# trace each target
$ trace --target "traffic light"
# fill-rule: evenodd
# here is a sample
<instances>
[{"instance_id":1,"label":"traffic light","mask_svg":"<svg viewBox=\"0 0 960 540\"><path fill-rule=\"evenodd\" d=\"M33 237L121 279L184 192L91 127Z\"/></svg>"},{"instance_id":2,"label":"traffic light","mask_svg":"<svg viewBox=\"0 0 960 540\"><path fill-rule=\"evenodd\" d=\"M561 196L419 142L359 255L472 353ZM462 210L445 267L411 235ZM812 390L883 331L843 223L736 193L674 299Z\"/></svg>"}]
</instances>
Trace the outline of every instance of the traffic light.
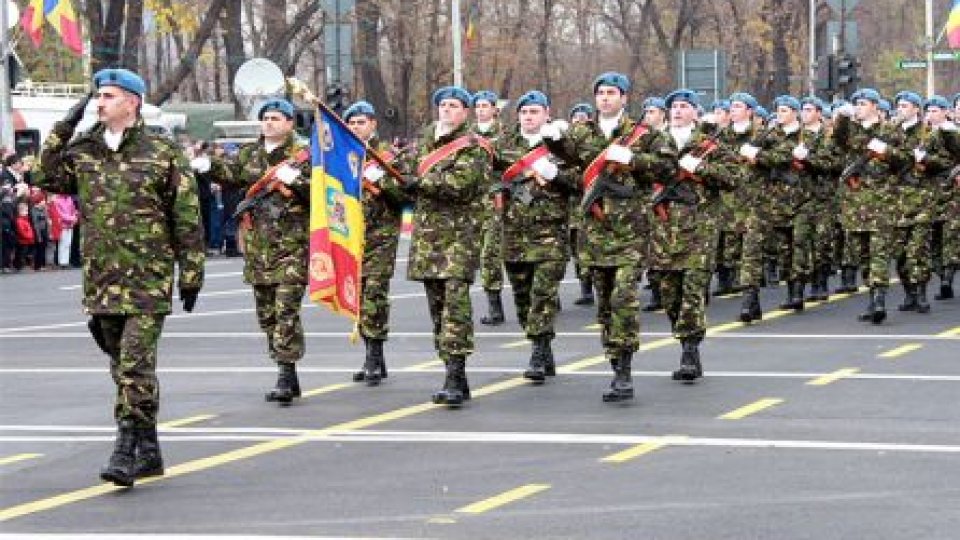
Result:
<instances>
[{"instance_id":1,"label":"traffic light","mask_svg":"<svg viewBox=\"0 0 960 540\"><path fill-rule=\"evenodd\" d=\"M15 88L20 79L20 65L16 56L12 54L8 54L6 63L9 87L11 89Z\"/></svg>"},{"instance_id":2,"label":"traffic light","mask_svg":"<svg viewBox=\"0 0 960 540\"><path fill-rule=\"evenodd\" d=\"M836 87L846 94L856 86L859 81L859 71L860 63L858 59L852 55L844 54L836 59L836 77L835 81Z\"/></svg>"},{"instance_id":3,"label":"traffic light","mask_svg":"<svg viewBox=\"0 0 960 540\"><path fill-rule=\"evenodd\" d=\"M338 83L328 84L326 89L325 102L328 107L339 115L342 115L347 106L347 97L343 88Z\"/></svg>"}]
</instances>

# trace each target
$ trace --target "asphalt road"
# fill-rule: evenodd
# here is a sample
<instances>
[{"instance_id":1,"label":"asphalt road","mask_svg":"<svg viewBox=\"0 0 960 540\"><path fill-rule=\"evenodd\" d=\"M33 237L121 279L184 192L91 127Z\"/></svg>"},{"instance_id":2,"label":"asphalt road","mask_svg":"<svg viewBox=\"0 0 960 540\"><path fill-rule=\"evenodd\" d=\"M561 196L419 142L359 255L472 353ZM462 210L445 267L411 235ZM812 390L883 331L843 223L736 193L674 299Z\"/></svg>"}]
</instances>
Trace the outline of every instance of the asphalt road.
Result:
<instances>
[{"instance_id":1,"label":"asphalt road","mask_svg":"<svg viewBox=\"0 0 960 540\"><path fill-rule=\"evenodd\" d=\"M422 286L405 280L402 259L393 286L392 335L385 348L391 377L378 389L350 383L350 373L362 364L362 345L349 343L350 323L315 306L304 307L308 354L299 367L307 398L285 409L262 400L276 378L254 318L252 295L240 278L241 261L213 258L196 312L168 317L160 352L162 441L168 476L124 490L100 483L97 472L113 447L112 386L103 356L88 336L79 303L79 271L3 276L0 289L0 537L92 534L144 538L167 534L363 538L818 539L956 539L960 531L960 301L936 302L928 315L898 313L899 289L890 293L890 319L880 327L856 322L864 294L836 298L798 314L777 311L783 288L762 291L766 320L748 327L735 322L740 299L716 298L709 309L710 333L702 348L706 379L689 387L669 380L680 354L663 314L642 314L643 348L635 358L637 398L630 404L604 404L599 397L611 378L600 349L593 309L572 305L579 288L572 278L561 286L563 305L554 346L561 373L543 387L530 387L520 376L529 354L510 307L506 326L491 328L477 324L477 351L467 364L475 399L459 411L429 405L429 396L442 383L442 368L435 359ZM486 311L479 289L474 296L476 319Z\"/></svg>"}]
</instances>

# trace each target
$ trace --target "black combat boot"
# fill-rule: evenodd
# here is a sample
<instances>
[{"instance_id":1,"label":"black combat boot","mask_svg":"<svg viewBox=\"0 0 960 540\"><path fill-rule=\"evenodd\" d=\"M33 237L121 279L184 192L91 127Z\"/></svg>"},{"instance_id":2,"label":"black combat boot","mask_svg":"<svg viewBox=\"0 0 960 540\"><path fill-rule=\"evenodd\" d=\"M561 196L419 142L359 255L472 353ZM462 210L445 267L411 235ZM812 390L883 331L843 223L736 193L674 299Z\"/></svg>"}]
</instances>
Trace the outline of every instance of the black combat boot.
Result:
<instances>
[{"instance_id":1,"label":"black combat boot","mask_svg":"<svg viewBox=\"0 0 960 540\"><path fill-rule=\"evenodd\" d=\"M764 271L766 284L764 285L767 287L774 287L778 285L780 281L779 273L776 261L772 260L768 260L764 265Z\"/></svg>"},{"instance_id":2,"label":"black combat boot","mask_svg":"<svg viewBox=\"0 0 960 540\"><path fill-rule=\"evenodd\" d=\"M548 338L544 338L544 342L543 346L544 350L544 372L547 377L552 377L556 376L556 366L551 343L553 337L552 335Z\"/></svg>"},{"instance_id":3,"label":"black combat boot","mask_svg":"<svg viewBox=\"0 0 960 540\"><path fill-rule=\"evenodd\" d=\"M682 353L680 367L672 373L672 379L686 383L692 383L703 375L698 346L701 340L698 338L687 338L682 340Z\"/></svg>"},{"instance_id":4,"label":"black combat boot","mask_svg":"<svg viewBox=\"0 0 960 540\"><path fill-rule=\"evenodd\" d=\"M911 282L903 278L902 283L904 291L904 300L902 304L898 305L898 311L917 311L918 307L916 291L915 285Z\"/></svg>"},{"instance_id":5,"label":"black combat boot","mask_svg":"<svg viewBox=\"0 0 960 540\"><path fill-rule=\"evenodd\" d=\"M135 454L138 438L136 429L131 421L123 420L118 425L118 431L114 449L107 464L101 469L100 478L116 485L128 487L133 486L135 479L135 467L136 459Z\"/></svg>"},{"instance_id":6,"label":"black combat boot","mask_svg":"<svg viewBox=\"0 0 960 540\"><path fill-rule=\"evenodd\" d=\"M158 437L156 426L142 428L137 428L138 443L137 448L134 472L135 478L143 478L164 475L164 467Z\"/></svg>"},{"instance_id":7,"label":"black combat boot","mask_svg":"<svg viewBox=\"0 0 960 540\"><path fill-rule=\"evenodd\" d=\"M759 289L755 286L750 286L743 292L743 299L739 319L741 322L748 323L762 319L762 310L759 301Z\"/></svg>"},{"instance_id":8,"label":"black combat boot","mask_svg":"<svg viewBox=\"0 0 960 540\"><path fill-rule=\"evenodd\" d=\"M941 274L939 293L934 296L935 300L945 300L954 299L953 282L956 271L956 267L952 265L947 265L944 270L942 276Z\"/></svg>"},{"instance_id":9,"label":"black combat boot","mask_svg":"<svg viewBox=\"0 0 960 540\"><path fill-rule=\"evenodd\" d=\"M650 302L643 307L641 311L648 312L655 312L664 309L662 304L660 284L658 283L653 283L651 289L651 297Z\"/></svg>"},{"instance_id":10,"label":"black combat boot","mask_svg":"<svg viewBox=\"0 0 960 540\"><path fill-rule=\"evenodd\" d=\"M239 257L242 255L239 250L236 236L226 236L224 242L225 247L224 252L225 257Z\"/></svg>"},{"instance_id":11,"label":"black combat boot","mask_svg":"<svg viewBox=\"0 0 960 540\"><path fill-rule=\"evenodd\" d=\"M879 324L883 322L886 317L885 301L886 287L871 287L869 294L869 299L867 307L864 313L859 316L859 320L866 322L871 322L874 324Z\"/></svg>"},{"instance_id":12,"label":"black combat boot","mask_svg":"<svg viewBox=\"0 0 960 540\"><path fill-rule=\"evenodd\" d=\"M465 366L465 358L460 356L451 356L446 362L446 376L442 389L434 393L431 400L435 404L444 404L451 407L459 407L465 400L470 398L465 395L464 388L469 394L469 388L466 381Z\"/></svg>"},{"instance_id":13,"label":"black combat boot","mask_svg":"<svg viewBox=\"0 0 960 540\"><path fill-rule=\"evenodd\" d=\"M631 372L632 356L632 352L623 352L618 355L611 363L614 369L614 377L609 388L603 393L602 398L604 402L619 402L633 399L634 395Z\"/></svg>"},{"instance_id":14,"label":"black combat boot","mask_svg":"<svg viewBox=\"0 0 960 540\"><path fill-rule=\"evenodd\" d=\"M592 279L588 277L580 280L581 297L574 301L574 305L588 306L594 304L595 300L594 296Z\"/></svg>"},{"instance_id":15,"label":"black combat boot","mask_svg":"<svg viewBox=\"0 0 960 540\"><path fill-rule=\"evenodd\" d=\"M549 348L549 338L546 336L535 336L533 339L533 346L528 369L524 371L523 377L531 381L536 385L543 384L546 379L546 364L547 348Z\"/></svg>"},{"instance_id":16,"label":"black combat boot","mask_svg":"<svg viewBox=\"0 0 960 540\"><path fill-rule=\"evenodd\" d=\"M925 314L930 312L930 305L927 298L927 288L928 282L924 281L916 284L917 311L918 313Z\"/></svg>"},{"instance_id":17,"label":"black combat boot","mask_svg":"<svg viewBox=\"0 0 960 540\"><path fill-rule=\"evenodd\" d=\"M787 285L785 291L785 301L779 305L779 309L795 309L796 307L794 302L795 298L795 286L796 282L793 280L788 280Z\"/></svg>"},{"instance_id":18,"label":"black combat boot","mask_svg":"<svg viewBox=\"0 0 960 540\"><path fill-rule=\"evenodd\" d=\"M364 338L366 351L365 361L362 369L353 375L353 382L366 382L368 386L375 386L379 385L382 379L387 377L386 370L385 361L383 353L383 339Z\"/></svg>"},{"instance_id":19,"label":"black combat boot","mask_svg":"<svg viewBox=\"0 0 960 540\"><path fill-rule=\"evenodd\" d=\"M734 275L732 268L725 266L718 266L717 271L718 283L717 290L712 293L713 296L721 296L731 294L734 289L734 283L733 279Z\"/></svg>"},{"instance_id":20,"label":"black combat boot","mask_svg":"<svg viewBox=\"0 0 960 540\"><path fill-rule=\"evenodd\" d=\"M805 307L804 302L804 294L805 282L799 279L794 281L793 285L791 302L792 308L796 311L803 311Z\"/></svg>"},{"instance_id":21,"label":"black combat boot","mask_svg":"<svg viewBox=\"0 0 960 540\"><path fill-rule=\"evenodd\" d=\"M265 396L265 400L269 402L277 402L283 405L289 405L292 401L294 397L300 397L300 392L299 383L295 364L291 362L278 362L278 379L275 388L268 392Z\"/></svg>"},{"instance_id":22,"label":"black combat boot","mask_svg":"<svg viewBox=\"0 0 960 540\"><path fill-rule=\"evenodd\" d=\"M843 266L841 269L841 286L836 289L835 293L839 294L846 293L853 293L857 292L856 279L856 267L852 266Z\"/></svg>"},{"instance_id":23,"label":"black combat boot","mask_svg":"<svg viewBox=\"0 0 960 540\"><path fill-rule=\"evenodd\" d=\"M505 320L500 291L486 290L489 306L489 315L481 318L480 322L485 325L499 325L503 324Z\"/></svg>"},{"instance_id":24,"label":"black combat boot","mask_svg":"<svg viewBox=\"0 0 960 540\"><path fill-rule=\"evenodd\" d=\"M820 266L820 271L818 275L819 289L819 293L816 299L818 301L825 301L829 300L829 278L832 272L830 265L826 264Z\"/></svg>"}]
</instances>

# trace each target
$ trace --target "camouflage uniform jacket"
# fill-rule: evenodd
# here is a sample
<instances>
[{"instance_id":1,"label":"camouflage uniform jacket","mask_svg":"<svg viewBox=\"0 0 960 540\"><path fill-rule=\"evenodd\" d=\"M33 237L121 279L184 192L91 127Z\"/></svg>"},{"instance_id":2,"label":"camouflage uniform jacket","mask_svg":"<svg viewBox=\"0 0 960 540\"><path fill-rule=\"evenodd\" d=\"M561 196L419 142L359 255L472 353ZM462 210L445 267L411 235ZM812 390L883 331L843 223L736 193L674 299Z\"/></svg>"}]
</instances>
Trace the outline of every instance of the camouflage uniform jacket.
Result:
<instances>
[{"instance_id":1,"label":"camouflage uniform jacket","mask_svg":"<svg viewBox=\"0 0 960 540\"><path fill-rule=\"evenodd\" d=\"M579 180L575 171L564 167L554 155L549 158L560 167L560 171L554 179L541 185L540 181L522 172L513 180L520 191L504 192L503 225L503 260L510 262L531 262L553 260L565 260L568 256L569 203L572 193L579 191ZM518 127L513 130L503 134L498 142L498 157L495 169L499 175L533 149L539 147L539 143L531 146L521 134ZM529 194L530 199L526 202L521 193Z\"/></svg>"},{"instance_id":2,"label":"camouflage uniform jacket","mask_svg":"<svg viewBox=\"0 0 960 540\"><path fill-rule=\"evenodd\" d=\"M482 200L483 214L483 219L494 219L498 220L502 217L495 211L492 193L499 186L500 178L497 174L491 173L488 177L484 179L485 196ZM480 129L479 125L473 124L471 128L476 134L488 140L492 145L496 145L500 138L504 133L504 127L500 120L495 119L486 130Z\"/></svg>"},{"instance_id":3,"label":"camouflage uniform jacket","mask_svg":"<svg viewBox=\"0 0 960 540\"><path fill-rule=\"evenodd\" d=\"M757 135L757 128L752 124L744 131L738 132L732 124L723 129L719 138L721 144L729 148L731 153L730 164L737 180L737 184L734 190L720 192L724 208L732 208L732 215L735 226L734 230L742 232L743 224L751 214L758 214L762 219L767 213L766 199L763 195L764 185L762 177L756 168L737 154L740 147L753 141Z\"/></svg>"},{"instance_id":4,"label":"camouflage uniform jacket","mask_svg":"<svg viewBox=\"0 0 960 540\"><path fill-rule=\"evenodd\" d=\"M905 132L895 125L879 121L868 126L841 115L836 122L833 140L844 157L845 164L849 164L860 157L869 156L865 165L860 169L858 186L852 186L847 183L841 187L841 218L844 229L848 231L877 231L895 224L897 199L896 186L899 182L898 173L902 167L913 160L912 147L907 146ZM885 156L876 156L868 152L867 146L875 138L888 144Z\"/></svg>"},{"instance_id":5,"label":"camouflage uniform jacket","mask_svg":"<svg viewBox=\"0 0 960 540\"><path fill-rule=\"evenodd\" d=\"M676 155L667 135L660 130L649 130L632 145L633 158L628 170L622 170L612 173L611 177L616 183L632 188L635 195L627 198L602 197L601 203L605 219L599 220L590 215L585 217L581 230L584 239L581 243L581 265L607 267L640 264L645 257L643 237L647 224L648 198L643 196L657 178L669 177L675 173ZM545 140L548 147L561 159L572 166L585 170L593 160L611 144L632 132L636 123L624 114L619 125L608 140L595 121L575 125L558 141Z\"/></svg>"},{"instance_id":6,"label":"camouflage uniform jacket","mask_svg":"<svg viewBox=\"0 0 960 540\"><path fill-rule=\"evenodd\" d=\"M362 201L364 216L364 247L362 276L380 276L389 278L394 274L396 256L402 224L403 207L408 200L396 182L382 181L377 186L380 194L374 194L369 188L364 188ZM387 143L371 139L368 145L382 155L391 148Z\"/></svg>"},{"instance_id":7,"label":"camouflage uniform jacket","mask_svg":"<svg viewBox=\"0 0 960 540\"><path fill-rule=\"evenodd\" d=\"M954 123L948 122L935 129L931 136L929 144L931 148L944 148L949 164L946 171L935 175L935 182L937 194L936 214L934 218L937 222L960 217L960 184L956 178L951 177L950 173L960 164L960 130Z\"/></svg>"},{"instance_id":8,"label":"camouflage uniform jacket","mask_svg":"<svg viewBox=\"0 0 960 540\"><path fill-rule=\"evenodd\" d=\"M179 288L199 289L203 282L205 252L196 183L183 153L171 140L149 133L140 118L135 125L125 131L117 151L111 150L104 141L105 126L99 123L69 143L73 128L62 122L57 123L43 148L38 185L52 192L79 195L81 213L84 217L84 233L82 237L84 304L86 312L95 315L170 314L175 262L179 264Z\"/></svg>"},{"instance_id":9,"label":"camouflage uniform jacket","mask_svg":"<svg viewBox=\"0 0 960 540\"><path fill-rule=\"evenodd\" d=\"M311 165L308 159L300 165L300 176L289 187L293 196L287 197L277 190L267 196L260 205L251 211L251 229L241 233L245 252L244 281L256 285L281 284L306 284L309 241L309 181L311 173ZM259 180L268 168L295 156L304 146L291 133L281 145L268 152L265 147L263 137L257 142L242 146L232 167L231 184L245 191Z\"/></svg>"},{"instance_id":10,"label":"camouflage uniform jacket","mask_svg":"<svg viewBox=\"0 0 960 540\"><path fill-rule=\"evenodd\" d=\"M787 226L812 196L812 179L809 171L797 169L803 165L794 162L793 151L802 140L806 146L805 132L799 123L788 133L782 125L777 125L770 134L756 142L761 149L756 158L756 167L765 180L763 184L769 205L768 219L775 225Z\"/></svg>"},{"instance_id":11,"label":"camouflage uniform jacket","mask_svg":"<svg viewBox=\"0 0 960 540\"><path fill-rule=\"evenodd\" d=\"M472 283L477 269L480 250L482 217L482 202L491 173L491 156L479 145L472 145L453 154L435 165L410 190L415 202L415 209L408 267L408 278L417 281L429 279L455 279ZM471 132L468 124L464 123L457 129L439 139L435 138L435 124L424 129L417 151L416 160L411 167L435 150Z\"/></svg>"},{"instance_id":12,"label":"camouflage uniform jacket","mask_svg":"<svg viewBox=\"0 0 960 540\"><path fill-rule=\"evenodd\" d=\"M810 152L804 163L808 173L812 175L810 188L810 192L815 206L821 209L831 209L835 211L838 207L838 187L837 179L842 169L843 164L839 154L825 125L821 125L817 131L804 126L804 142Z\"/></svg>"},{"instance_id":13,"label":"camouflage uniform jacket","mask_svg":"<svg viewBox=\"0 0 960 540\"><path fill-rule=\"evenodd\" d=\"M896 226L905 227L920 223L931 223L936 213L936 205L930 203L936 200L940 189L939 176L948 172L951 165L951 157L938 130L931 130L921 121L903 129L906 135L906 143L909 148L919 149L927 153L921 165L914 160L903 165L898 175L899 183L894 186L898 201L897 206L898 212Z\"/></svg>"},{"instance_id":14,"label":"camouflage uniform jacket","mask_svg":"<svg viewBox=\"0 0 960 540\"><path fill-rule=\"evenodd\" d=\"M725 145L721 143L716 150L707 155L695 172L696 180L680 180L671 175L669 180L662 180L665 186L679 182L678 189L687 189L695 193L696 203L667 202L667 220L657 217L651 220L651 268L657 270L681 270L690 269L707 270L711 268L719 226L717 221L721 213L721 193L735 189L737 181L737 170L733 162L733 152ZM698 129L694 129L690 138L683 147L677 147L675 140L671 135L667 135L677 159L691 152L699 153L698 149L710 138Z\"/></svg>"}]
</instances>

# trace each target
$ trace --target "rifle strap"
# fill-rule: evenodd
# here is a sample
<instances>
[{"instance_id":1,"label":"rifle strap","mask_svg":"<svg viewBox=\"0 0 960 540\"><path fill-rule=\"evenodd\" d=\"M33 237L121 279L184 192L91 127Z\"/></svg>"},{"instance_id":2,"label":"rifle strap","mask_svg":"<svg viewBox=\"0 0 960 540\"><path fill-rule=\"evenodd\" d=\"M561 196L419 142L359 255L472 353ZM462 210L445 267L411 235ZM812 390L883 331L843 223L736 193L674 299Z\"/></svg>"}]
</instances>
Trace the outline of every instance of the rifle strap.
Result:
<instances>
[{"instance_id":1,"label":"rifle strap","mask_svg":"<svg viewBox=\"0 0 960 540\"><path fill-rule=\"evenodd\" d=\"M528 169L536 162L544 157L548 156L552 153L545 146L539 145L520 158L520 159L505 170L502 176L502 180L504 184L510 183L519 175L524 171Z\"/></svg>"},{"instance_id":2,"label":"rifle strap","mask_svg":"<svg viewBox=\"0 0 960 540\"><path fill-rule=\"evenodd\" d=\"M582 181L585 189L589 188L604 169L608 162L607 156L611 146L618 144L625 146L631 146L639 140L644 135L649 131L643 123L637 123L634 127L630 134L613 142L604 149L587 167L584 172Z\"/></svg>"},{"instance_id":3,"label":"rifle strap","mask_svg":"<svg viewBox=\"0 0 960 540\"><path fill-rule=\"evenodd\" d=\"M480 146L491 158L495 153L492 145L489 140L481 136L474 134L469 134L460 137L431 152L419 163L417 170L417 175L421 177L425 175L440 162L454 155L461 150L475 146Z\"/></svg>"},{"instance_id":4,"label":"rifle strap","mask_svg":"<svg viewBox=\"0 0 960 540\"><path fill-rule=\"evenodd\" d=\"M284 165L293 167L298 166L310 159L310 151L308 147L304 147L293 156L286 160L268 168L262 176L247 190L246 195L247 198L254 196L259 192L267 188L272 181L276 179L276 172Z\"/></svg>"}]
</instances>

